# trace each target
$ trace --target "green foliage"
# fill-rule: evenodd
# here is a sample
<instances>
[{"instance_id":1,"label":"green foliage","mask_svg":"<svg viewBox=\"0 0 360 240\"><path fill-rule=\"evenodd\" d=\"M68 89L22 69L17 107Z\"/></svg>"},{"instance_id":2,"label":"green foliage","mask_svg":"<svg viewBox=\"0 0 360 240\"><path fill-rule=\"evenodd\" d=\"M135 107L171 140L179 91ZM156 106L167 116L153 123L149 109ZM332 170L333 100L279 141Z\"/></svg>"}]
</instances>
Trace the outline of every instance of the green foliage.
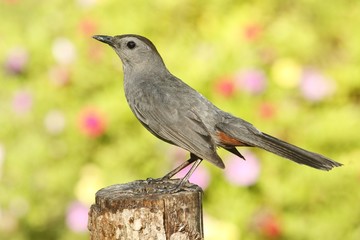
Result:
<instances>
[{"instance_id":1,"label":"green foliage","mask_svg":"<svg viewBox=\"0 0 360 240\"><path fill-rule=\"evenodd\" d=\"M108 185L164 175L178 162L184 161L187 155L155 138L138 123L127 105L123 92L121 63L115 53L108 47L90 38L95 34L113 35L135 33L146 36L154 42L168 67L173 73L198 90L221 108L251 122L261 130L298 145L333 158L346 166L326 173L295 164L268 153L251 149L258 164L248 168L250 173L261 170L253 179L234 180L227 174L238 169L222 171L203 161L200 170L207 176L204 203L206 239L360 239L359 215L360 147L359 129L360 110L360 30L360 2L334 0L327 2L310 0L290 1L192 1L145 1L55 0L51 1L3 0L0 4L0 64L0 239L88 239L86 227L86 214L97 190ZM226 164L232 161L232 157L220 150Z\"/></svg>"}]
</instances>

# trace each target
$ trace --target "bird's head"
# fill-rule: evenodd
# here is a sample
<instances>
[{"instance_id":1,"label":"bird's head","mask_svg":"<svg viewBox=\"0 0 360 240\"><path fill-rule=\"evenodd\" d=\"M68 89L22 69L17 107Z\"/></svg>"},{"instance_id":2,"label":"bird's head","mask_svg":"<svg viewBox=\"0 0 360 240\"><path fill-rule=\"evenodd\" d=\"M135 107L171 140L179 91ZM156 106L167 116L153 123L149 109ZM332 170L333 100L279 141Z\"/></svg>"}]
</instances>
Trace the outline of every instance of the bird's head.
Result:
<instances>
[{"instance_id":1,"label":"bird's head","mask_svg":"<svg viewBox=\"0 0 360 240\"><path fill-rule=\"evenodd\" d=\"M154 66L158 67L162 67L164 65L163 61L156 48L152 42L146 38L142 36L133 34L127 34L125 35L118 35L113 37L104 35L97 35L93 36L93 38L109 45L113 48L122 61L123 63L124 69L137 67L144 68L150 68Z\"/></svg>"}]
</instances>

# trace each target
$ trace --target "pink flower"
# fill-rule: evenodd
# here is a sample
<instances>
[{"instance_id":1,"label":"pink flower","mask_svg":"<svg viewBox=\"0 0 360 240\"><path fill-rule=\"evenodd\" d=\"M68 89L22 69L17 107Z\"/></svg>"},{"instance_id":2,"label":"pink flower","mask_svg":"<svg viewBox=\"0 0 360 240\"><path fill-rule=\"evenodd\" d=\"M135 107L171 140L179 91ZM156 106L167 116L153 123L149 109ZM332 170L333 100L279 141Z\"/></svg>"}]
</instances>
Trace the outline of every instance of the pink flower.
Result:
<instances>
[{"instance_id":1,"label":"pink flower","mask_svg":"<svg viewBox=\"0 0 360 240\"><path fill-rule=\"evenodd\" d=\"M236 76L236 87L247 92L251 94L259 94L263 92L265 90L266 86L266 79L264 74L262 71L254 69L246 69L248 70L243 70L239 73Z\"/></svg>"},{"instance_id":2,"label":"pink flower","mask_svg":"<svg viewBox=\"0 0 360 240\"><path fill-rule=\"evenodd\" d=\"M260 25L253 23L245 26L243 30L243 34L246 40L251 41L253 41L257 39L260 35L262 31L262 27Z\"/></svg>"},{"instance_id":3,"label":"pink flower","mask_svg":"<svg viewBox=\"0 0 360 240\"><path fill-rule=\"evenodd\" d=\"M301 82L300 89L304 97L308 100L314 102L320 101L329 96L334 92L335 88L334 82L330 79L326 77L319 72L315 70L309 70L309 69L304 71L301 78Z\"/></svg>"},{"instance_id":4,"label":"pink flower","mask_svg":"<svg viewBox=\"0 0 360 240\"><path fill-rule=\"evenodd\" d=\"M259 108L259 114L262 119L270 119L274 117L276 113L276 109L274 105L268 102L265 102L261 104Z\"/></svg>"},{"instance_id":5,"label":"pink flower","mask_svg":"<svg viewBox=\"0 0 360 240\"><path fill-rule=\"evenodd\" d=\"M245 151L247 152L242 153L246 160L246 162L238 157L233 155L226 163L225 174L226 179L231 183L235 185L245 186L249 186L254 185L257 181L259 177L260 173L260 164L254 154L249 151Z\"/></svg>"},{"instance_id":6,"label":"pink flower","mask_svg":"<svg viewBox=\"0 0 360 240\"><path fill-rule=\"evenodd\" d=\"M20 91L15 92L12 102L12 106L15 113L20 114L25 114L30 111L31 108L33 104L33 100L32 96L29 91L24 90L20 90Z\"/></svg>"},{"instance_id":7,"label":"pink flower","mask_svg":"<svg viewBox=\"0 0 360 240\"><path fill-rule=\"evenodd\" d=\"M257 232L267 238L273 239L280 238L282 234L281 226L280 223L278 219L275 215L271 213L266 210L262 210L262 211L257 212L254 216L252 220L252 225Z\"/></svg>"},{"instance_id":8,"label":"pink flower","mask_svg":"<svg viewBox=\"0 0 360 240\"><path fill-rule=\"evenodd\" d=\"M79 29L82 34L86 36L90 36L95 34L96 31L97 33L97 27L98 29L96 22L89 18L84 18L86 19L82 19L79 24Z\"/></svg>"},{"instance_id":9,"label":"pink flower","mask_svg":"<svg viewBox=\"0 0 360 240\"><path fill-rule=\"evenodd\" d=\"M28 61L28 54L26 50L22 48L16 48L11 50L6 59L4 65L6 72L12 75L20 74L24 72Z\"/></svg>"},{"instance_id":10,"label":"pink flower","mask_svg":"<svg viewBox=\"0 0 360 240\"><path fill-rule=\"evenodd\" d=\"M235 87L234 83L234 79L231 77L227 77L229 76L221 78L218 82L217 82L215 86L216 92L225 97L231 97L234 93Z\"/></svg>"},{"instance_id":11,"label":"pink flower","mask_svg":"<svg viewBox=\"0 0 360 240\"><path fill-rule=\"evenodd\" d=\"M97 110L92 108L86 108L80 113L79 122L80 130L86 135L90 137L97 137L101 135L105 132L106 126L105 120L103 115Z\"/></svg>"},{"instance_id":12,"label":"pink flower","mask_svg":"<svg viewBox=\"0 0 360 240\"><path fill-rule=\"evenodd\" d=\"M266 219L264 219L263 225L262 227L264 235L265 235L268 237L275 238L280 236L281 234L281 230L278 222L276 218L271 216Z\"/></svg>"},{"instance_id":13,"label":"pink flower","mask_svg":"<svg viewBox=\"0 0 360 240\"><path fill-rule=\"evenodd\" d=\"M86 232L87 230L88 216L88 207L83 204L79 202L72 202L69 206L67 212L66 220L66 224L68 228L75 232Z\"/></svg>"}]
</instances>

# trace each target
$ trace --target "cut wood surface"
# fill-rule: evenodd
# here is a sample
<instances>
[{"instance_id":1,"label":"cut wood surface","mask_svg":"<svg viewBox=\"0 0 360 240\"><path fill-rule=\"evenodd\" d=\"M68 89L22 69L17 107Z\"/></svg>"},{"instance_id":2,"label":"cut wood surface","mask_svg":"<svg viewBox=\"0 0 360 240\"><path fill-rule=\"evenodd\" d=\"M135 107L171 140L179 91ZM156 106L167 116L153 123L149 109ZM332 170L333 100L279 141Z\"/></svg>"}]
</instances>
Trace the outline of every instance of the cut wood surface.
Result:
<instances>
[{"instance_id":1,"label":"cut wood surface","mask_svg":"<svg viewBox=\"0 0 360 240\"><path fill-rule=\"evenodd\" d=\"M172 194L170 190L175 188L179 182L176 178L175 180L153 181L155 180L140 180L129 183L113 185L102 189L97 192L95 203L90 207L88 227L90 232L90 239L94 240L115 239L127 240L132 239L138 240L142 239L165 240L203 239L202 193L202 189L196 185L187 182L178 192Z\"/></svg>"}]
</instances>

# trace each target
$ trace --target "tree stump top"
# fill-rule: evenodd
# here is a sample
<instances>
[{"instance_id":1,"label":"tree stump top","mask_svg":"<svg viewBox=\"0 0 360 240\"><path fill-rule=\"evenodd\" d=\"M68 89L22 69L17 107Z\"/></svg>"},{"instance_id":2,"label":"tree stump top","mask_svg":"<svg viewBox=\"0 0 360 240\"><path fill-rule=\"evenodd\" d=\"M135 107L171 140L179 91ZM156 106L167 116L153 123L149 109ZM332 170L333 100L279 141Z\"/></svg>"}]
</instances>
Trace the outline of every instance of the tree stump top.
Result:
<instances>
[{"instance_id":1,"label":"tree stump top","mask_svg":"<svg viewBox=\"0 0 360 240\"><path fill-rule=\"evenodd\" d=\"M112 198L116 197L120 195L122 196L127 195L135 197L138 196L143 196L144 194L154 196L161 194L161 195L166 194L178 194L182 192L198 192L203 190L199 186L192 184L188 182L176 193L170 193L170 190L176 188L179 182L179 179L160 180L162 181L148 179L150 180L137 180L129 183L112 185L105 188L101 189L96 193L96 197L107 198Z\"/></svg>"},{"instance_id":2,"label":"tree stump top","mask_svg":"<svg viewBox=\"0 0 360 240\"><path fill-rule=\"evenodd\" d=\"M99 190L96 194L95 204L91 206L89 214L89 227L91 239L169 239L173 240L194 239L203 239L202 206L202 189L196 185L187 182L178 192L173 193L170 191L178 186L179 179L162 181L152 180L140 180L129 183L113 185Z\"/></svg>"}]
</instances>

